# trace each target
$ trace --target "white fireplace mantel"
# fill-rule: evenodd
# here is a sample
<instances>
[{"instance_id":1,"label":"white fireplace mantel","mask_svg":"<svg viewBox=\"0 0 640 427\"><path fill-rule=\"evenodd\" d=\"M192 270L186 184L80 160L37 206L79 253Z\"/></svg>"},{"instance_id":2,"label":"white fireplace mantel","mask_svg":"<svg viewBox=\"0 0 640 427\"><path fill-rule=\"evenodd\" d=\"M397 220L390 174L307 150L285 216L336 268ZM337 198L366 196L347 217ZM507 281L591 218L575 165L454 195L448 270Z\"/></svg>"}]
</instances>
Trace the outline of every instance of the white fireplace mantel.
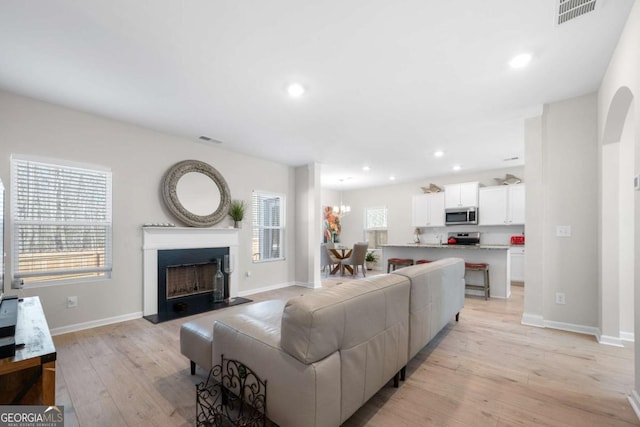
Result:
<instances>
[{"instance_id":1,"label":"white fireplace mantel","mask_svg":"<svg viewBox=\"0 0 640 427\"><path fill-rule=\"evenodd\" d=\"M158 292L158 270L157 260L158 250L209 248L228 247L234 261L233 271L229 276L229 297L236 297L238 292L237 285L237 266L239 239L238 229L229 228L161 227L143 227L143 312L145 316L157 314Z\"/></svg>"}]
</instances>

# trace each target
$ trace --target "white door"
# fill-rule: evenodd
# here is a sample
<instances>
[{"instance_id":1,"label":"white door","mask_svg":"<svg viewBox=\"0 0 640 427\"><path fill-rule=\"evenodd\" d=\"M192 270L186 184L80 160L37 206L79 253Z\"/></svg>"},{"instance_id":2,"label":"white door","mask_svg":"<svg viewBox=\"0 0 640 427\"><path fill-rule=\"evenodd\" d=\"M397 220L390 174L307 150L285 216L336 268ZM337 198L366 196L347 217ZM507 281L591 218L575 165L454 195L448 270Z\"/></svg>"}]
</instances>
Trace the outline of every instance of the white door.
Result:
<instances>
[{"instance_id":1,"label":"white door","mask_svg":"<svg viewBox=\"0 0 640 427\"><path fill-rule=\"evenodd\" d=\"M509 224L525 224L525 184L516 185L508 186L509 194Z\"/></svg>"},{"instance_id":2,"label":"white door","mask_svg":"<svg viewBox=\"0 0 640 427\"><path fill-rule=\"evenodd\" d=\"M435 193L427 194L428 198L428 226L433 227L440 227L445 225L445 193L441 192L439 193Z\"/></svg>"},{"instance_id":3,"label":"white door","mask_svg":"<svg viewBox=\"0 0 640 427\"><path fill-rule=\"evenodd\" d=\"M518 282L524 282L525 278L525 253L524 255L525 248L513 248L513 246L510 250L511 258L511 281Z\"/></svg>"},{"instance_id":4,"label":"white door","mask_svg":"<svg viewBox=\"0 0 640 427\"><path fill-rule=\"evenodd\" d=\"M428 205L429 201L426 193L421 195L416 195L412 197L412 225L415 227L423 227L427 225L428 219Z\"/></svg>"},{"instance_id":5,"label":"white door","mask_svg":"<svg viewBox=\"0 0 640 427\"><path fill-rule=\"evenodd\" d=\"M479 189L479 210L478 208L479 225L505 225L507 222L507 198L508 194L506 186L492 186Z\"/></svg>"},{"instance_id":6,"label":"white door","mask_svg":"<svg viewBox=\"0 0 640 427\"><path fill-rule=\"evenodd\" d=\"M479 182L469 182L460 184L460 206L465 207L478 207L478 194Z\"/></svg>"}]
</instances>

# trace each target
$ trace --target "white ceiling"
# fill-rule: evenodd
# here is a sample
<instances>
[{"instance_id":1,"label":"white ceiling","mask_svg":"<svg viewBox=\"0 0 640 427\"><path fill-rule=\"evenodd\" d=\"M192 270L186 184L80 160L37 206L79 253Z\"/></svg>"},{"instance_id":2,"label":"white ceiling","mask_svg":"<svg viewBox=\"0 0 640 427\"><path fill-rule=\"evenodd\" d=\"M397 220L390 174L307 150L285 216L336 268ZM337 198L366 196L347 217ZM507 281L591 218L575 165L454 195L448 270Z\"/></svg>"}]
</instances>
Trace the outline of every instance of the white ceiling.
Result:
<instances>
[{"instance_id":1,"label":"white ceiling","mask_svg":"<svg viewBox=\"0 0 640 427\"><path fill-rule=\"evenodd\" d=\"M240 1L236 0L144 1L118 0L3 0L0 4L0 88L196 140L202 134L223 142L220 147L295 165L321 162L324 186L340 189L339 180L349 177L344 189L386 184L391 174L400 182L452 173L452 165L461 164L462 173L524 164L523 120L541 113L541 104L597 91L633 0L598 0L595 12L556 26L557 0L464 0L452 1L404 0ZM534 54L529 68L511 70L507 61L524 51ZM301 98L290 98L285 89L290 82L299 82L308 90ZM438 148L446 152L439 160L431 154Z\"/></svg>"}]
</instances>

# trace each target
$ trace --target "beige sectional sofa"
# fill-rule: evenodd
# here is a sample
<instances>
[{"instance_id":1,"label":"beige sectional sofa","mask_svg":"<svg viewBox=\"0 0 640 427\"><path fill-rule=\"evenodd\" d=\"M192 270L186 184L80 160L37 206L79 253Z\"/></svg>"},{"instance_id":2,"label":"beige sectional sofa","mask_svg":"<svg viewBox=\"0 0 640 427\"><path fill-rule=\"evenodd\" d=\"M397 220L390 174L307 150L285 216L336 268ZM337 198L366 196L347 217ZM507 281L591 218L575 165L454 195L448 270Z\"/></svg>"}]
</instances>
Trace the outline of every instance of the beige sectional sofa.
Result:
<instances>
[{"instance_id":1,"label":"beige sectional sofa","mask_svg":"<svg viewBox=\"0 0 640 427\"><path fill-rule=\"evenodd\" d=\"M268 382L267 416L280 426L339 426L393 377L397 380L409 360L456 315L464 305L464 261L455 257L430 263L405 268L392 273L349 282L286 301L267 301L237 308L222 316L206 316L181 327L181 352L191 360L193 374L194 362L207 370L220 359L220 355L243 362Z\"/></svg>"}]
</instances>

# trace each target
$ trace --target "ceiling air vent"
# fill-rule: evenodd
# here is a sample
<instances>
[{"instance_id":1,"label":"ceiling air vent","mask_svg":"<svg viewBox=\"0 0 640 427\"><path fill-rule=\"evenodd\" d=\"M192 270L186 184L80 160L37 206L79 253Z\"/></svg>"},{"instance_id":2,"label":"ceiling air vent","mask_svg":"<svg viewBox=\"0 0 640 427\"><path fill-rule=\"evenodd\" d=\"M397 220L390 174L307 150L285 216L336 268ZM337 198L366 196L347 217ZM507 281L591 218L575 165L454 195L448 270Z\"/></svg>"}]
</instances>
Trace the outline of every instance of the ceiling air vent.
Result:
<instances>
[{"instance_id":1,"label":"ceiling air vent","mask_svg":"<svg viewBox=\"0 0 640 427\"><path fill-rule=\"evenodd\" d=\"M558 15L557 24L560 25L590 12L594 11L596 4L596 0L558 0Z\"/></svg>"}]
</instances>

